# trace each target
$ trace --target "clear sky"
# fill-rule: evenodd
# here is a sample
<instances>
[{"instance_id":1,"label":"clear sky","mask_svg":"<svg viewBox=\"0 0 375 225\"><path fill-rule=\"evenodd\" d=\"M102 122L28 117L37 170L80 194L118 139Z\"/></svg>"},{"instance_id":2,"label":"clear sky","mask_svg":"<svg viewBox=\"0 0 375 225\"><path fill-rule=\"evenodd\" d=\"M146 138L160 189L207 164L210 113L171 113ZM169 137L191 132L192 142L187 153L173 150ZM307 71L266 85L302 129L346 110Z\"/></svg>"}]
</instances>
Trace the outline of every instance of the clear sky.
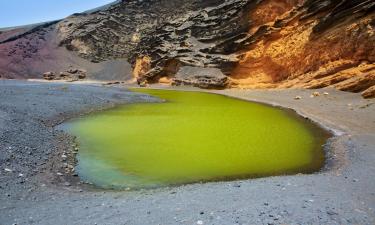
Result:
<instances>
[{"instance_id":1,"label":"clear sky","mask_svg":"<svg viewBox=\"0 0 375 225\"><path fill-rule=\"evenodd\" d=\"M24 25L48 21L59 19L63 18L74 13L81 12L91 9L113 2L115 0L0 0L0 28Z\"/></svg>"}]
</instances>

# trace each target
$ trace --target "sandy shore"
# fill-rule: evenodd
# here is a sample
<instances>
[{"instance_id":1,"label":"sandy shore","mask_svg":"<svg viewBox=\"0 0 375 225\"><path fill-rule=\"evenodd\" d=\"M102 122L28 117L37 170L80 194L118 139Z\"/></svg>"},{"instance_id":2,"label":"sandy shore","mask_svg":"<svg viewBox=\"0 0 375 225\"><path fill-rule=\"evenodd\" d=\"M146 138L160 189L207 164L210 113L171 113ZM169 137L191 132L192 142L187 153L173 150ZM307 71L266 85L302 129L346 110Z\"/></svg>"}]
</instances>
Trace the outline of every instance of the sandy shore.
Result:
<instances>
[{"instance_id":1,"label":"sandy shore","mask_svg":"<svg viewBox=\"0 0 375 225\"><path fill-rule=\"evenodd\" d=\"M328 89L319 91L330 95L310 98L312 90L274 90L266 91L244 90L223 90L214 92L244 99L262 102L293 109L336 133L336 137L331 139L327 146L329 159L328 166L319 173L307 175L283 176L239 181L196 184L151 190L122 192L102 191L79 184L78 178L64 173L63 167L65 162L60 158L63 152L73 148L73 139L54 127L67 119L94 111L125 103L158 101L147 96L129 92L125 88L107 87L89 84L63 84L0 80L0 224L154 224L292 224L375 224L375 122L375 100L364 100L357 94L340 92ZM296 95L301 96L301 100L293 100Z\"/></svg>"}]
</instances>

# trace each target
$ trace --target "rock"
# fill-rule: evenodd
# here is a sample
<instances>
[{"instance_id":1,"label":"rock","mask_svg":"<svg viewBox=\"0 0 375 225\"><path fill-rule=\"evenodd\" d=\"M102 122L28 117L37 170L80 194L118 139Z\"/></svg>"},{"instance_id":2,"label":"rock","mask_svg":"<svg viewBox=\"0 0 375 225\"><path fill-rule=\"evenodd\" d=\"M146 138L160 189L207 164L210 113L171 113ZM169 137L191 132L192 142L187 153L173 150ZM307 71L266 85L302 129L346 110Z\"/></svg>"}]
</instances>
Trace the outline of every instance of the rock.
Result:
<instances>
[{"instance_id":1,"label":"rock","mask_svg":"<svg viewBox=\"0 0 375 225\"><path fill-rule=\"evenodd\" d=\"M373 72L369 72L358 75L339 83L334 86L338 89L343 91L360 92L368 89L375 85L375 70L370 70Z\"/></svg>"},{"instance_id":2,"label":"rock","mask_svg":"<svg viewBox=\"0 0 375 225\"><path fill-rule=\"evenodd\" d=\"M332 210L327 210L327 214L331 216L336 215L338 215L338 213Z\"/></svg>"},{"instance_id":3,"label":"rock","mask_svg":"<svg viewBox=\"0 0 375 225\"><path fill-rule=\"evenodd\" d=\"M288 88L293 87L312 88L334 87L340 90L360 93L365 91L374 85L375 62L374 3L370 0L319 0L290 0L286 1L270 0L220 0L150 1L131 0L127 1L117 1L112 5L93 12L75 14L59 21L44 24L27 31L18 31L11 35L4 31L0 38L0 73L8 77L36 76L23 74L41 74L40 63L50 62L45 68L56 71L56 75L46 73L45 80L63 79L74 81L87 78L87 72L78 68L60 69L70 65L70 61L77 59L74 65L80 65L81 59L72 57L71 51L75 52L75 56L85 59L90 68L102 74L104 79L110 78L115 70L112 61L129 61L133 68L133 81L137 81L141 86L159 82L178 85L188 84L204 88L223 88L236 86L242 88ZM177 74L180 68L187 66L201 68L218 68L221 73L179 78ZM59 59L68 58L66 62L51 62L54 58ZM363 96L372 96L370 88Z\"/></svg>"},{"instance_id":4,"label":"rock","mask_svg":"<svg viewBox=\"0 0 375 225\"><path fill-rule=\"evenodd\" d=\"M175 78L173 79L172 84L176 86L185 85L191 85L197 87L210 89L211 88L220 89L225 88L228 84L228 79L219 69L215 68L203 68L199 67L183 66L178 72Z\"/></svg>"},{"instance_id":5,"label":"rock","mask_svg":"<svg viewBox=\"0 0 375 225\"><path fill-rule=\"evenodd\" d=\"M196 224L199 225L203 225L205 223L201 220L198 220Z\"/></svg>"},{"instance_id":6,"label":"rock","mask_svg":"<svg viewBox=\"0 0 375 225\"><path fill-rule=\"evenodd\" d=\"M148 84L146 80L142 80L144 81L138 81L138 85L141 87L148 87Z\"/></svg>"},{"instance_id":7,"label":"rock","mask_svg":"<svg viewBox=\"0 0 375 225\"><path fill-rule=\"evenodd\" d=\"M58 76L53 72L47 72L43 74L44 79L47 80L60 80L75 81L85 79L87 76L87 70L79 69L72 68L65 71L59 73L59 76Z\"/></svg>"},{"instance_id":8,"label":"rock","mask_svg":"<svg viewBox=\"0 0 375 225\"><path fill-rule=\"evenodd\" d=\"M87 71L82 69L74 69L72 68L68 70L60 73L60 79L71 81L75 81L85 79L87 76Z\"/></svg>"},{"instance_id":9,"label":"rock","mask_svg":"<svg viewBox=\"0 0 375 225\"><path fill-rule=\"evenodd\" d=\"M5 172L9 172L10 173L14 171L8 168L5 168L4 170Z\"/></svg>"},{"instance_id":10,"label":"rock","mask_svg":"<svg viewBox=\"0 0 375 225\"><path fill-rule=\"evenodd\" d=\"M43 73L43 78L46 80L55 80L56 78L56 74L53 72L47 72Z\"/></svg>"},{"instance_id":11,"label":"rock","mask_svg":"<svg viewBox=\"0 0 375 225\"><path fill-rule=\"evenodd\" d=\"M362 96L365 98L375 98L375 85L372 86L364 91L362 92Z\"/></svg>"},{"instance_id":12,"label":"rock","mask_svg":"<svg viewBox=\"0 0 375 225\"><path fill-rule=\"evenodd\" d=\"M299 100L303 98L300 96L295 96L294 98L295 100Z\"/></svg>"},{"instance_id":13,"label":"rock","mask_svg":"<svg viewBox=\"0 0 375 225\"><path fill-rule=\"evenodd\" d=\"M172 80L170 78L166 77L163 77L159 79L158 83L163 84L172 84Z\"/></svg>"}]
</instances>

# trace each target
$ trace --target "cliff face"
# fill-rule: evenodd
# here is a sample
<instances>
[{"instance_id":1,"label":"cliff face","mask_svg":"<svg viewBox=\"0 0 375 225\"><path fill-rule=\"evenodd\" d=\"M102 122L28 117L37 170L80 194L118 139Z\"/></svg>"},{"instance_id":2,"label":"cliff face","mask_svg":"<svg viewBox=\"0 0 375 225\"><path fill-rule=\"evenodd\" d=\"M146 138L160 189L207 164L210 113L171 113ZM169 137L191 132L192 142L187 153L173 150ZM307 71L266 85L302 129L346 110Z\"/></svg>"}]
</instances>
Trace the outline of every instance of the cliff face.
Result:
<instances>
[{"instance_id":1,"label":"cliff face","mask_svg":"<svg viewBox=\"0 0 375 225\"><path fill-rule=\"evenodd\" d=\"M54 24L49 24L26 31L11 31L0 33L0 75L25 77L52 70L63 70L70 67L79 67L88 70L89 76L102 79L121 78L132 79L143 85L154 82L174 84L190 84L204 88L222 88L229 87L252 88L286 88L293 87L316 88L332 86L345 91L363 92L366 97L373 96L375 81L375 36L374 32L375 20L374 10L375 3L370 0L226 0L187 0L183 1L171 0L129 0L119 2L107 8L94 12L74 15ZM44 71L39 70L41 63Z\"/></svg>"},{"instance_id":2,"label":"cliff face","mask_svg":"<svg viewBox=\"0 0 375 225\"><path fill-rule=\"evenodd\" d=\"M375 38L374 33L375 19L373 11L375 5L374 1L305 1L301 6L283 13L281 9L278 18L265 25L268 32L241 51L239 62L232 72L233 84L240 87L294 87L317 88L333 86L341 90L359 92L364 91L375 84ZM268 12L261 7L255 8L253 12L258 16ZM255 31L249 30L250 35Z\"/></svg>"}]
</instances>

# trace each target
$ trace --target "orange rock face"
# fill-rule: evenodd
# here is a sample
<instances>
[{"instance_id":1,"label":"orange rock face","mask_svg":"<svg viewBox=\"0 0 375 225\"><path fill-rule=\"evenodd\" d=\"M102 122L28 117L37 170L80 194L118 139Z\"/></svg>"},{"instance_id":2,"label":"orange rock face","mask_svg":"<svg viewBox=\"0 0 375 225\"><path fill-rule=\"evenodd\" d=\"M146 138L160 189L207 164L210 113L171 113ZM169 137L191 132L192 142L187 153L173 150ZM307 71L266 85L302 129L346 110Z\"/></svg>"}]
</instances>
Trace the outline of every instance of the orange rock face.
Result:
<instances>
[{"instance_id":1,"label":"orange rock face","mask_svg":"<svg viewBox=\"0 0 375 225\"><path fill-rule=\"evenodd\" d=\"M366 90L362 93L362 96L365 98L375 98L375 85L371 87Z\"/></svg>"},{"instance_id":2,"label":"orange rock face","mask_svg":"<svg viewBox=\"0 0 375 225\"><path fill-rule=\"evenodd\" d=\"M136 62L133 71L133 76L134 80L136 80L140 77L146 74L151 68L150 61L150 57L146 56L136 59Z\"/></svg>"},{"instance_id":3,"label":"orange rock face","mask_svg":"<svg viewBox=\"0 0 375 225\"><path fill-rule=\"evenodd\" d=\"M300 3L296 1L274 1L270 0L262 3L250 13L250 17L263 18L254 20L254 26L249 30L249 34L255 34L266 25L270 32L255 41L245 49L239 52L240 56L240 61L231 73L232 86L244 88L291 88L295 87L316 88L331 86L341 90L356 92L361 92L375 85L375 34L374 25L375 17L373 13L358 19L354 15L339 21L328 29L321 31L314 30L319 22L318 18L326 15L318 15L305 19L301 18L302 13L295 7ZM279 25L280 21L287 21L281 26Z\"/></svg>"}]
</instances>

